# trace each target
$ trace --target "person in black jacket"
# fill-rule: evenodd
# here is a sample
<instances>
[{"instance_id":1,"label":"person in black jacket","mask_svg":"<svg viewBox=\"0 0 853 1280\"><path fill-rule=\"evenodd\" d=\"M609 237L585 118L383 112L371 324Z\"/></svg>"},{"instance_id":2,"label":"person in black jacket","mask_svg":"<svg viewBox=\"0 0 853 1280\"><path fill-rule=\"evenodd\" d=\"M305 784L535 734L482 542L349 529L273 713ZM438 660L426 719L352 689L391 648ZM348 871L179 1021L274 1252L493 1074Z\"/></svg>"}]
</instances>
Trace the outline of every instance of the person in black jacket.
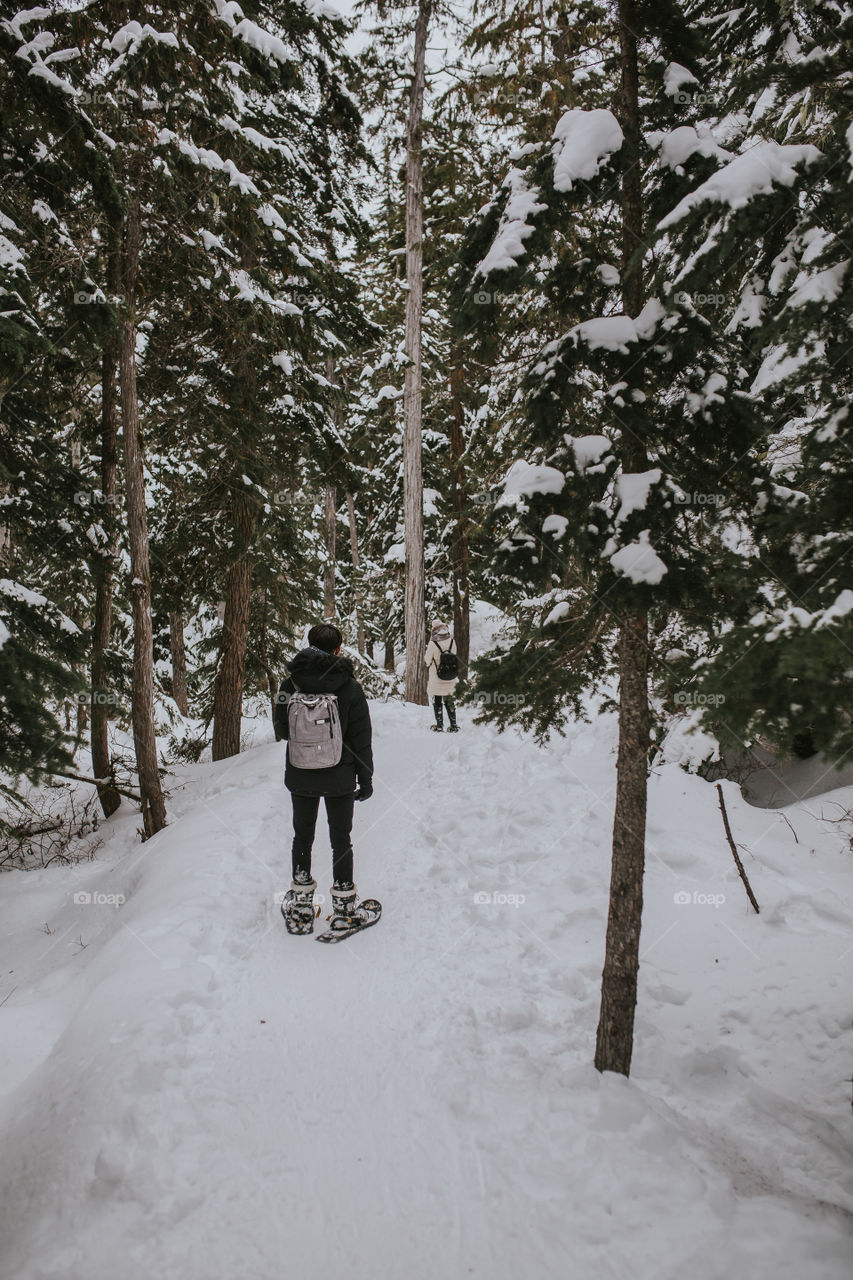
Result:
<instances>
[{"instance_id":1,"label":"person in black jacket","mask_svg":"<svg viewBox=\"0 0 853 1280\"><path fill-rule=\"evenodd\" d=\"M311 855L321 796L325 803L333 855L333 911L344 915L354 904L352 832L354 802L368 799L373 793L372 729L366 695L354 675L353 663L339 652L344 638L337 627L323 623L310 628L307 647L298 652L288 667L290 674L281 683L275 709L274 722L276 741L288 738L288 696L298 690L304 693L336 693L343 741L342 757L338 765L314 770L294 767L288 750L284 781L292 797L294 837L292 846L293 892L301 888L313 890L316 886L311 873Z\"/></svg>"}]
</instances>

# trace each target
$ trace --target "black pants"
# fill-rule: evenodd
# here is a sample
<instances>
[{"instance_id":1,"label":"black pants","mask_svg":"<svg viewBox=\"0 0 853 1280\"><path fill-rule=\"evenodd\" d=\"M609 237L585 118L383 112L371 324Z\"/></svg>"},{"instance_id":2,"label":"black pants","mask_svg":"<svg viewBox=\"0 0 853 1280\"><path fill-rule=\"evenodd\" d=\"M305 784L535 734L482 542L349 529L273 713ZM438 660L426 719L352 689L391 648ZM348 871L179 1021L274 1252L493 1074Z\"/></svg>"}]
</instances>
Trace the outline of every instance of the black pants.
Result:
<instances>
[{"instance_id":1,"label":"black pants","mask_svg":"<svg viewBox=\"0 0 853 1280\"><path fill-rule=\"evenodd\" d=\"M443 725L443 704L447 709L449 725L455 726L456 722L455 704L452 697L448 696L437 695L433 697L433 707L436 724L439 726Z\"/></svg>"},{"instance_id":2,"label":"black pants","mask_svg":"<svg viewBox=\"0 0 853 1280\"><path fill-rule=\"evenodd\" d=\"M351 839L354 809L353 793L344 795L324 797L333 856L333 874L336 882L346 881L351 882L353 878L353 853ZM292 793L294 839L292 846L292 866L294 878L299 871L311 873L311 855L320 801L319 796L305 796Z\"/></svg>"}]
</instances>

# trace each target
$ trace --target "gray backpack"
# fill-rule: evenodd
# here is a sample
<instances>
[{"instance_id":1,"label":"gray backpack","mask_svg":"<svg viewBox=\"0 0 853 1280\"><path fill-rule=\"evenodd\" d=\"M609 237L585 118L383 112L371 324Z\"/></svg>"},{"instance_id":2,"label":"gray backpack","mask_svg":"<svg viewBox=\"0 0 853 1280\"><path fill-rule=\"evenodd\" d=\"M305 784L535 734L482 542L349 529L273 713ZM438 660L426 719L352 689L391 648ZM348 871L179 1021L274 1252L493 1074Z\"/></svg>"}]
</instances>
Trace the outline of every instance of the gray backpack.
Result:
<instances>
[{"instance_id":1,"label":"gray backpack","mask_svg":"<svg viewBox=\"0 0 853 1280\"><path fill-rule=\"evenodd\" d=\"M293 681L296 692L290 695L288 701L288 751L291 764L297 768L310 769L322 769L332 767L340 763L343 749L343 741L337 695L329 693L309 694L299 690Z\"/></svg>"}]
</instances>

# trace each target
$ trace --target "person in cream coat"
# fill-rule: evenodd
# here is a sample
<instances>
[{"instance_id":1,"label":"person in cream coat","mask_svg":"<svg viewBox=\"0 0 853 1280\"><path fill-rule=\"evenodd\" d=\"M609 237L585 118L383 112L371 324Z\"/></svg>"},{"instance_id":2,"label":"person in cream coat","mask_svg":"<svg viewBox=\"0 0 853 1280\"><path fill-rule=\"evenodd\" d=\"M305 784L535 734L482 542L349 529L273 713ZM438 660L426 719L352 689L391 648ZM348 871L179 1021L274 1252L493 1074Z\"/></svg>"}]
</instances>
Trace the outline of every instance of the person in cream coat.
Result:
<instances>
[{"instance_id":1,"label":"person in cream coat","mask_svg":"<svg viewBox=\"0 0 853 1280\"><path fill-rule=\"evenodd\" d=\"M432 624L430 639L425 652L425 662L429 670L427 693L432 700L435 722L431 727L434 732L443 732L443 713L446 708L448 719L448 731L453 733L458 732L453 694L458 680L458 675L448 679L441 679L438 673L442 652L456 653L456 646L450 630L446 623L436 619Z\"/></svg>"}]
</instances>

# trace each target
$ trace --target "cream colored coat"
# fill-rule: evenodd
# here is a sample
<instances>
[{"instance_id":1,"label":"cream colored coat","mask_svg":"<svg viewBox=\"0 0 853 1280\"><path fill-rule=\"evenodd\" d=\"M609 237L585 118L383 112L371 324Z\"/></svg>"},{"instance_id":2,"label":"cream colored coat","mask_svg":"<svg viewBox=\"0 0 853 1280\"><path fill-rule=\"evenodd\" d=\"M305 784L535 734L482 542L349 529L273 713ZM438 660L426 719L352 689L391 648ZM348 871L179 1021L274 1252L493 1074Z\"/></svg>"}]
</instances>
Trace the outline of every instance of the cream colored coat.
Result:
<instances>
[{"instance_id":1,"label":"cream colored coat","mask_svg":"<svg viewBox=\"0 0 853 1280\"><path fill-rule=\"evenodd\" d=\"M441 696L448 697L452 695L459 677L449 680L442 680L438 678L437 669L442 649L457 653L455 640L451 639L449 647L445 642L441 649L431 639L425 651L425 662L429 670L427 692L429 697Z\"/></svg>"}]
</instances>

